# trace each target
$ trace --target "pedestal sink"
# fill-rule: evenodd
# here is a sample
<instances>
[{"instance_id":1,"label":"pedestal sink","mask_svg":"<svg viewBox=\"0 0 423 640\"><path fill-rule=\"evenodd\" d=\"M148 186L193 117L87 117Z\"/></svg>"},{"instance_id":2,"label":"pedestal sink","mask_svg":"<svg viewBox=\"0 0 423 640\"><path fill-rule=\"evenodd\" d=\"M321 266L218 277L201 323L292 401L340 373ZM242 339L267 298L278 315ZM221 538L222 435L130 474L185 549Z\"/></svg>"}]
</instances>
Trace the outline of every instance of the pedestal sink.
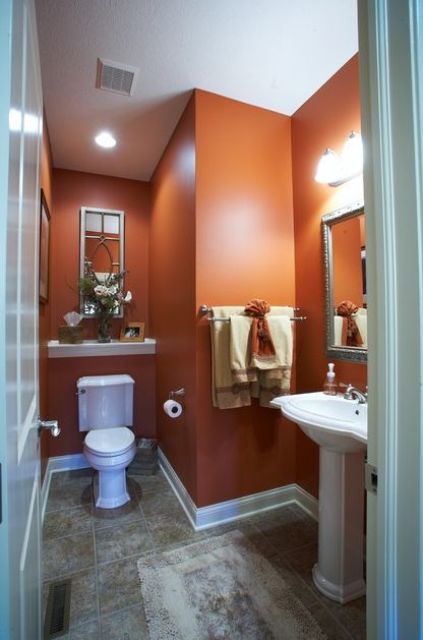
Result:
<instances>
[{"instance_id":1,"label":"pedestal sink","mask_svg":"<svg viewBox=\"0 0 423 640\"><path fill-rule=\"evenodd\" d=\"M319 519L319 536L318 561L313 569L313 580L317 588L326 596L340 603L345 603L363 595L366 589L363 574L364 468L364 457L367 441L367 404L359 404L357 400L346 400L342 395L330 396L319 392L277 397L271 403L279 407L285 416L296 423L320 448Z\"/></svg>"}]
</instances>

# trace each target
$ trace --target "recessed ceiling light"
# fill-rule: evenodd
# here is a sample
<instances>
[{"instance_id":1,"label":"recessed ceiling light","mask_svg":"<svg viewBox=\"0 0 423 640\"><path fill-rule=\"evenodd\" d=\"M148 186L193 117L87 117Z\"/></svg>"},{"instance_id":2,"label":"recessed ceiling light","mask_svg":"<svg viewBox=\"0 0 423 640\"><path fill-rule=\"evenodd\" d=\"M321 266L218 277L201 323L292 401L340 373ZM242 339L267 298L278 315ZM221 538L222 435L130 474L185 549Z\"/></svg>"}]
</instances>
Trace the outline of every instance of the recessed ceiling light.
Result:
<instances>
[{"instance_id":1,"label":"recessed ceiling light","mask_svg":"<svg viewBox=\"0 0 423 640\"><path fill-rule=\"evenodd\" d=\"M116 140L111 133L110 133L106 131L101 131L95 138L95 140L96 144L103 148L109 149L115 147L116 145Z\"/></svg>"}]
</instances>

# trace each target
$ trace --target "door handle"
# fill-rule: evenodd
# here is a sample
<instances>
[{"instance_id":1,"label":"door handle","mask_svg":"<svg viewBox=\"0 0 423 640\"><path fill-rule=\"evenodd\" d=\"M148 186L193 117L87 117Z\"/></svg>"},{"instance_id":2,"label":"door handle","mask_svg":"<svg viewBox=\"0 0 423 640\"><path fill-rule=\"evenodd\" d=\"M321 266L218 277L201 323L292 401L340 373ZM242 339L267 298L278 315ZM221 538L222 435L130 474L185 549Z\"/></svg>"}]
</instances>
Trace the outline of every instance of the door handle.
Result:
<instances>
[{"instance_id":1,"label":"door handle","mask_svg":"<svg viewBox=\"0 0 423 640\"><path fill-rule=\"evenodd\" d=\"M52 436L53 437L58 437L61 431L59 424L57 420L48 420L44 421L40 419L38 421L38 432L40 437L42 431L45 430L49 430Z\"/></svg>"}]
</instances>

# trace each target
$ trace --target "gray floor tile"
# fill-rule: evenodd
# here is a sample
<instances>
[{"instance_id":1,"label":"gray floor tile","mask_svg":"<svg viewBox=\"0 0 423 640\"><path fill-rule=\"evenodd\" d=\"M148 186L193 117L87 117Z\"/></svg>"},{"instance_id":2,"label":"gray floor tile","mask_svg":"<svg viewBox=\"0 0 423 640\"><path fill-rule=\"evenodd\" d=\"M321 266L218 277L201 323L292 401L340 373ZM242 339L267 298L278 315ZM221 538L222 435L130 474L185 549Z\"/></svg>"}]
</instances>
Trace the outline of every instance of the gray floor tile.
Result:
<instances>
[{"instance_id":1,"label":"gray floor tile","mask_svg":"<svg viewBox=\"0 0 423 640\"><path fill-rule=\"evenodd\" d=\"M101 509L94 507L92 509L92 517L95 530L119 524L124 524L136 521L142 520L143 516L139 506L138 498L134 497L131 501L120 507L113 509Z\"/></svg>"},{"instance_id":2,"label":"gray floor tile","mask_svg":"<svg viewBox=\"0 0 423 640\"><path fill-rule=\"evenodd\" d=\"M82 507L77 507L70 509L46 513L43 526L43 540L47 540L85 531L90 531L92 528L92 517L89 509Z\"/></svg>"},{"instance_id":3,"label":"gray floor tile","mask_svg":"<svg viewBox=\"0 0 423 640\"><path fill-rule=\"evenodd\" d=\"M92 500L92 468L53 475L44 526L44 562L46 581L72 573L71 628L65 640L148 640L148 632L143 609L137 567L137 558L153 549L163 550L176 548L235 529L241 530L262 555L269 560L302 603L312 614L330 640L365 640L365 598L342 606L327 599L315 589L311 577L311 569L316 559L317 523L299 507L293 504L238 521L195 532L162 473L152 476L129 475L128 480L131 502L118 509L106 510L94 508ZM101 610L98 621L98 602Z\"/></svg>"},{"instance_id":4,"label":"gray floor tile","mask_svg":"<svg viewBox=\"0 0 423 640\"><path fill-rule=\"evenodd\" d=\"M153 544L151 536L144 521L137 521L131 523L111 526L106 528L100 529L95 532L96 552L97 562L101 564L114 561L137 554L140 556L144 553L152 548Z\"/></svg>"},{"instance_id":5,"label":"gray floor tile","mask_svg":"<svg viewBox=\"0 0 423 640\"><path fill-rule=\"evenodd\" d=\"M137 562L136 558L133 558L112 563L106 564L98 566L98 586L101 616L102 615L123 609L141 602L141 593L137 567Z\"/></svg>"},{"instance_id":6,"label":"gray floor tile","mask_svg":"<svg viewBox=\"0 0 423 640\"><path fill-rule=\"evenodd\" d=\"M63 510L71 508L84 506L92 504L92 499L93 495L92 490L92 481L86 478L73 481L64 487L57 486L49 491L49 495L46 507L46 513L59 510Z\"/></svg>"},{"instance_id":7,"label":"gray floor tile","mask_svg":"<svg viewBox=\"0 0 423 640\"><path fill-rule=\"evenodd\" d=\"M97 586L96 573L94 567L92 569L75 574L70 577L71 583L71 591L69 628L79 627L83 623L96 619L98 614L97 597ZM44 582L43 588L44 598L44 608L43 615L45 615L49 586L54 581Z\"/></svg>"},{"instance_id":8,"label":"gray floor tile","mask_svg":"<svg viewBox=\"0 0 423 640\"><path fill-rule=\"evenodd\" d=\"M90 530L89 532L54 539L47 542L44 546L43 556L44 572L44 580L50 580L62 576L75 573L94 566L94 554L93 535Z\"/></svg>"},{"instance_id":9,"label":"gray floor tile","mask_svg":"<svg viewBox=\"0 0 423 640\"><path fill-rule=\"evenodd\" d=\"M93 620L78 627L70 631L69 636L69 640L102 640L99 621L97 620Z\"/></svg>"},{"instance_id":10,"label":"gray floor tile","mask_svg":"<svg viewBox=\"0 0 423 640\"><path fill-rule=\"evenodd\" d=\"M148 629L142 604L140 603L131 608L108 615L101 618L102 640L148 640L149 636Z\"/></svg>"},{"instance_id":11,"label":"gray floor tile","mask_svg":"<svg viewBox=\"0 0 423 640\"><path fill-rule=\"evenodd\" d=\"M318 591L313 582L312 577L312 569L317 559L317 544L312 544L286 555L286 562L304 581L307 585L314 593L319 603L327 609L348 631L353 638L357 640L364 640L366 636L366 631L365 627L366 621L365 615L366 609L366 600L364 596L353 601L342 605L326 597Z\"/></svg>"},{"instance_id":12,"label":"gray floor tile","mask_svg":"<svg viewBox=\"0 0 423 640\"><path fill-rule=\"evenodd\" d=\"M83 482L87 484L91 482L94 472L94 470L90 467L81 469L61 472L53 472L51 476L50 486L50 490L54 490L57 488L62 488L79 482Z\"/></svg>"},{"instance_id":13,"label":"gray floor tile","mask_svg":"<svg viewBox=\"0 0 423 640\"><path fill-rule=\"evenodd\" d=\"M146 520L152 536L155 545L161 549L172 547L177 543L186 544L197 541L204 538L204 532L195 532L192 527L183 511L179 513L157 513L150 516L146 514Z\"/></svg>"}]
</instances>

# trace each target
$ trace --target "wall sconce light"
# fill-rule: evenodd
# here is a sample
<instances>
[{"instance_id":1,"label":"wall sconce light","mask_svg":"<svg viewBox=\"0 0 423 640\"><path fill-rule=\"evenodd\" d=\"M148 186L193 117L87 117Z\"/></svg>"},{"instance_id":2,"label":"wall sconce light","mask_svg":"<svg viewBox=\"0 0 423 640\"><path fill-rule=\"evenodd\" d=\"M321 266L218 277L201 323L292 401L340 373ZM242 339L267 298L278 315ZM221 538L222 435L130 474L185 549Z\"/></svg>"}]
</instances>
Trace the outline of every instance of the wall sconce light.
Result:
<instances>
[{"instance_id":1,"label":"wall sconce light","mask_svg":"<svg viewBox=\"0 0 423 640\"><path fill-rule=\"evenodd\" d=\"M328 148L324 152L319 161L315 177L316 182L327 184L334 187L342 184L362 173L363 167L363 154L362 139L359 133L352 131L346 142L340 155Z\"/></svg>"}]
</instances>

